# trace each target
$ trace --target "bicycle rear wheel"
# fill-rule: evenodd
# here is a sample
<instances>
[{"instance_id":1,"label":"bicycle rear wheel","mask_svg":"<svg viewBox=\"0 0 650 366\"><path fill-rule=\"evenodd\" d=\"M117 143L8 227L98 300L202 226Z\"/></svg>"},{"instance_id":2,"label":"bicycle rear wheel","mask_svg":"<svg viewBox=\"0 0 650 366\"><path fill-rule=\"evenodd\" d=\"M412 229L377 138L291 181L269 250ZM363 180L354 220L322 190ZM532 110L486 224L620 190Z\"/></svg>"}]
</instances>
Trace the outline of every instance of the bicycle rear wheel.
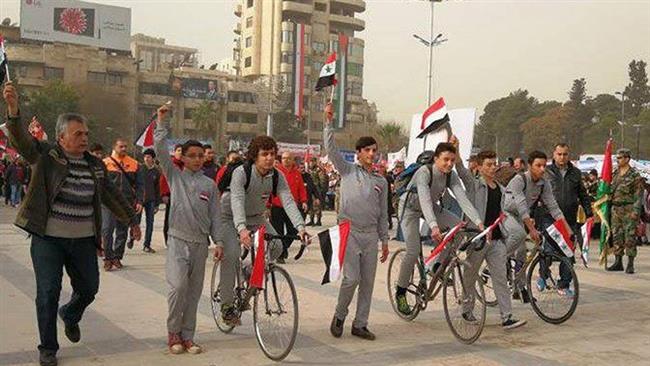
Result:
<instances>
[{"instance_id":1,"label":"bicycle rear wheel","mask_svg":"<svg viewBox=\"0 0 650 366\"><path fill-rule=\"evenodd\" d=\"M294 284L288 273L281 267L272 265L266 275L265 289L255 295L253 314L254 328L257 341L266 356L275 361L280 361L287 357L294 345L297 336L299 321L299 315L298 300Z\"/></svg>"},{"instance_id":2,"label":"bicycle rear wheel","mask_svg":"<svg viewBox=\"0 0 650 366\"><path fill-rule=\"evenodd\" d=\"M488 271L487 264L484 262L479 271L478 276L477 283L480 282L484 289L484 293L485 297L480 296L480 291L477 291L477 296L479 296L479 300L485 303L486 306L491 307L496 307L498 303L494 291L492 283L492 277L490 272Z\"/></svg>"},{"instance_id":3,"label":"bicycle rear wheel","mask_svg":"<svg viewBox=\"0 0 650 366\"><path fill-rule=\"evenodd\" d=\"M528 287L531 291L531 304L536 314L544 321L553 324L559 324L564 322L570 318L577 308L579 297L579 282L573 267L568 258L549 253L545 254L540 253L532 262L527 275L527 281Z\"/></svg>"},{"instance_id":4,"label":"bicycle rear wheel","mask_svg":"<svg viewBox=\"0 0 650 366\"><path fill-rule=\"evenodd\" d=\"M227 324L223 319L221 313L221 295L219 287L220 279L220 267L221 261L215 262L212 270L211 285L211 290L210 294L213 317L218 328L218 329L224 333L230 333L234 328L234 326Z\"/></svg>"},{"instance_id":5,"label":"bicycle rear wheel","mask_svg":"<svg viewBox=\"0 0 650 366\"><path fill-rule=\"evenodd\" d=\"M446 319L451 331L460 342L467 344L472 344L479 338L484 328L486 317L486 307L485 302L476 300L485 298L482 282L477 280L475 286L465 286L463 279L464 275L461 264L457 263L452 263L445 273L443 283L443 306Z\"/></svg>"},{"instance_id":6,"label":"bicycle rear wheel","mask_svg":"<svg viewBox=\"0 0 650 366\"><path fill-rule=\"evenodd\" d=\"M421 310L420 304L421 300L420 299L422 292L419 288L420 278L420 273L416 264L414 267L407 289L406 298L411 310L410 314L404 314L399 311L397 306L397 302L395 297L398 277L403 260L406 254L406 250L403 248L396 251L390 258L387 276L387 288L390 301L394 312L402 319L410 321L414 320L418 315Z\"/></svg>"}]
</instances>

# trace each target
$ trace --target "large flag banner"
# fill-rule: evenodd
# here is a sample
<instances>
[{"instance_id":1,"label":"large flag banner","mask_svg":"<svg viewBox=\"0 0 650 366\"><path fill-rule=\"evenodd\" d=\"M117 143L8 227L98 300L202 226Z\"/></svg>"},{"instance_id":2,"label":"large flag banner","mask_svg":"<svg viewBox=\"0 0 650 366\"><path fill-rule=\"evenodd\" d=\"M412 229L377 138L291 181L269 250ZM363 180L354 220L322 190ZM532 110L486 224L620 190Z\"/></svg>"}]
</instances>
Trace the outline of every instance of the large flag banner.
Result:
<instances>
[{"instance_id":1,"label":"large flag banner","mask_svg":"<svg viewBox=\"0 0 650 366\"><path fill-rule=\"evenodd\" d=\"M569 233L564 219L560 219L555 221L552 225L547 228L547 232L551 238L558 246L567 257L573 257L575 247L573 242L571 241Z\"/></svg>"},{"instance_id":2,"label":"large flag banner","mask_svg":"<svg viewBox=\"0 0 650 366\"><path fill-rule=\"evenodd\" d=\"M266 233L266 229L265 225L261 225L259 229L256 232L253 237L253 247L255 251L255 259L253 265L252 271L249 282L250 287L262 289L264 285L265 263L265 241L264 237Z\"/></svg>"},{"instance_id":3,"label":"large flag banner","mask_svg":"<svg viewBox=\"0 0 650 366\"><path fill-rule=\"evenodd\" d=\"M316 84L315 89L317 92L321 90L326 87L333 86L337 85L336 72L336 58L337 60L336 52L333 52L328 58L320 71L319 78Z\"/></svg>"},{"instance_id":4,"label":"large flag banner","mask_svg":"<svg viewBox=\"0 0 650 366\"><path fill-rule=\"evenodd\" d=\"M611 232L610 221L610 208L612 172L612 162L611 158L612 154L612 139L609 139L606 146L601 174L601 179L598 187L596 200L593 205L594 207L594 211L601 221L601 233L599 246L600 256L599 264L603 265L606 261L608 249L608 243L610 239Z\"/></svg>"},{"instance_id":5,"label":"large flag banner","mask_svg":"<svg viewBox=\"0 0 650 366\"><path fill-rule=\"evenodd\" d=\"M8 67L8 62L4 46L4 39L1 34L0 37L0 84L4 83L5 79L9 80Z\"/></svg>"},{"instance_id":6,"label":"large flag banner","mask_svg":"<svg viewBox=\"0 0 650 366\"><path fill-rule=\"evenodd\" d=\"M325 264L326 269L322 281L323 285L327 283L334 282L339 278L342 271L350 228L350 221L345 221L340 224L318 234L321 251Z\"/></svg>"},{"instance_id":7,"label":"large flag banner","mask_svg":"<svg viewBox=\"0 0 650 366\"><path fill-rule=\"evenodd\" d=\"M444 99L441 97L429 107L427 109L423 114L420 126L420 132L417 137L421 138L428 134L436 131L442 127L446 123L450 120Z\"/></svg>"},{"instance_id":8,"label":"large flag banner","mask_svg":"<svg viewBox=\"0 0 650 366\"><path fill-rule=\"evenodd\" d=\"M589 245L592 231L594 223L594 217L590 217L581 228L582 239L582 243L581 256L585 267L588 267L589 253Z\"/></svg>"},{"instance_id":9,"label":"large flag banner","mask_svg":"<svg viewBox=\"0 0 650 366\"><path fill-rule=\"evenodd\" d=\"M345 123L346 115L346 107L347 95L346 91L347 85L347 71L348 49L349 39L345 34L341 33L339 36L339 52L340 58L339 62L340 68L337 89L336 121L336 128L343 128Z\"/></svg>"},{"instance_id":10,"label":"large flag banner","mask_svg":"<svg viewBox=\"0 0 650 366\"><path fill-rule=\"evenodd\" d=\"M300 120L303 116L303 100L305 80L305 75L304 71L305 67L305 24L296 23L295 25L294 56L295 58L293 64L293 86L294 108L294 115Z\"/></svg>"},{"instance_id":11,"label":"large flag banner","mask_svg":"<svg viewBox=\"0 0 650 366\"><path fill-rule=\"evenodd\" d=\"M156 120L152 119L138 137L135 142L135 146L139 146L143 149L148 149L154 147L154 131L156 127Z\"/></svg>"},{"instance_id":12,"label":"large flag banner","mask_svg":"<svg viewBox=\"0 0 650 366\"><path fill-rule=\"evenodd\" d=\"M446 247L449 242L451 242L454 237L459 230L463 228L466 224L461 221L445 235L441 243L438 244L435 249L432 250L430 254L425 261L425 266L431 266L438 258L443 249Z\"/></svg>"}]
</instances>

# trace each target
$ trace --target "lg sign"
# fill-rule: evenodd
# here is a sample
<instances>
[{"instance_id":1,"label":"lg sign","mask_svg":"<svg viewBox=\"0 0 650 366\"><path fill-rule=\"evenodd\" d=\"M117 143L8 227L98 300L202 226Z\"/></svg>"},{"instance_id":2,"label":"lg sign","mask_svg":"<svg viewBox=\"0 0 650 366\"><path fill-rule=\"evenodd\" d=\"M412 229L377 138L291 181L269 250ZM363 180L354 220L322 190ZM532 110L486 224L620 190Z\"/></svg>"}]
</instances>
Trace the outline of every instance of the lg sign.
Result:
<instances>
[{"instance_id":1,"label":"lg sign","mask_svg":"<svg viewBox=\"0 0 650 366\"><path fill-rule=\"evenodd\" d=\"M26 5L31 5L39 7L43 6L42 5L40 0L26 0Z\"/></svg>"}]
</instances>

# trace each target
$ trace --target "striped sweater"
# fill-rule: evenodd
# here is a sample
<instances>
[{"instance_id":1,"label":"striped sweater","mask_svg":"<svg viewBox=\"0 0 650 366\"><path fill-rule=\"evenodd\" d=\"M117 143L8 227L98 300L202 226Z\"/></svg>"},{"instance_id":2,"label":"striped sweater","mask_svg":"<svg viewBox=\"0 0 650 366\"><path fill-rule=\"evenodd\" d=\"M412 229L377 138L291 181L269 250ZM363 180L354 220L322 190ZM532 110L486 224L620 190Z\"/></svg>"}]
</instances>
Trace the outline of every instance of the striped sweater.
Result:
<instances>
[{"instance_id":1,"label":"striped sweater","mask_svg":"<svg viewBox=\"0 0 650 366\"><path fill-rule=\"evenodd\" d=\"M54 200L50 210L46 230L46 235L59 238L82 238L95 236L94 225L93 199L95 192L94 181L87 162L82 158L74 158L68 157L68 174L62 185L60 190Z\"/></svg>"}]
</instances>

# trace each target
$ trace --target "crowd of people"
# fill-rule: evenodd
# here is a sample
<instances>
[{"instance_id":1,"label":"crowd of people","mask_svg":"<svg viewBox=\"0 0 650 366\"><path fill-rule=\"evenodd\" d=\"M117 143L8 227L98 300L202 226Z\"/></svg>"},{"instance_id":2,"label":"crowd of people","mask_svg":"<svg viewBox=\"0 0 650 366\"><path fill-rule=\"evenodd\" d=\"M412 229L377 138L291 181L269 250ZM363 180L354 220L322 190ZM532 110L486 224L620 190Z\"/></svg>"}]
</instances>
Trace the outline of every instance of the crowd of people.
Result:
<instances>
[{"instance_id":1,"label":"crowd of people","mask_svg":"<svg viewBox=\"0 0 650 366\"><path fill-rule=\"evenodd\" d=\"M333 117L332 104L326 105L323 141L328 163L317 158L299 162L291 152L279 153L276 142L269 136L255 136L245 153L230 150L219 162L211 146L190 139L168 154L169 104L158 108L153 149L144 150L141 162L128 154L129 142L118 138L108 153L99 145L90 146L86 117L72 113L61 114L56 123L54 143L36 139L28 132L18 108L18 94L12 83L6 83L3 94L7 106L9 139L26 164L16 161L2 165L5 192L9 186L12 206L17 189L24 198L17 213L16 225L31 234L31 253L37 284L36 301L41 365L57 365L57 315L64 321L66 338L75 343L82 337L79 323L86 307L92 303L99 288L98 258L103 258L104 271L123 269L124 251L142 238L141 215L145 214L145 230L142 251L152 254L153 221L161 203L165 205L164 241L166 248L166 278L169 285L167 329L170 353L201 353L202 347L195 342L197 306L201 295L209 246L214 243L214 260L220 261L221 316L227 324L238 325L241 317L234 304L234 282L242 248L251 248L253 233L263 226L267 232L298 236L305 243L310 241L306 226L322 226L322 210L335 209L339 222L349 221L350 225L339 295L329 328L333 337L342 337L352 298L358 297L350 334L368 340L377 338L368 326L378 258L383 264L389 257L389 229L396 225L407 246L395 289L398 310L406 315L412 311L404 295L424 239L420 221L424 218L427 239L435 245L443 240L444 233L462 220L479 229L492 228L488 235L490 245L468 255L471 268L464 281L472 289L482 262L487 261L504 329L514 329L527 323L513 315L505 268L507 257L525 258L527 236L539 244L545 227L559 219L580 243L580 222L594 215L593 204L598 178L594 171L585 177L569 160L570 146L558 142L549 159L543 151L532 151L526 160L517 157L499 166L495 152L483 150L464 164L458 152L459 141L455 136L419 156L414 169L398 162L389 173L384 165L376 163L379 146L372 136L361 137L356 143L356 163L346 161L338 152L331 123ZM607 270L633 273L641 222L650 219L649 187L630 164L630 150L620 149L617 154L618 167L613 174L611 227L615 261ZM292 240L269 242L270 258L281 263L287 261ZM73 293L69 302L58 307L64 267L70 277ZM561 269L558 296L574 297L566 271ZM466 322L476 321L469 301L462 315ZM523 282L515 284L525 302L530 298ZM539 277L535 285L544 289L547 279ZM505 217L501 225L492 225Z\"/></svg>"}]
</instances>

